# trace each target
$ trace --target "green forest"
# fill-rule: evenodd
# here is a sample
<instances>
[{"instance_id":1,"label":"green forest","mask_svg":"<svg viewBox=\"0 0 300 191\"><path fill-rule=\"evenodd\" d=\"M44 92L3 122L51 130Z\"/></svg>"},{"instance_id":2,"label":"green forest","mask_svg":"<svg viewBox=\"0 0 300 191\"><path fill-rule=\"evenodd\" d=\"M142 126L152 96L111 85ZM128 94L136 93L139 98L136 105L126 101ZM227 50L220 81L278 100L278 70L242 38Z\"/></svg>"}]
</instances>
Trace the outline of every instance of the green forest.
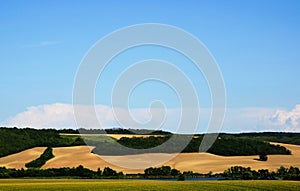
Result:
<instances>
[{"instance_id":1,"label":"green forest","mask_svg":"<svg viewBox=\"0 0 300 191\"><path fill-rule=\"evenodd\" d=\"M40 129L40 130L28 128L21 129L15 128L6 128L2 127L0 130L0 157L1 157L18 152L31 148L41 146L46 147L50 146L51 147L68 146L83 145L85 144L81 137L71 137L63 136L65 137L60 136L59 131L52 129Z\"/></svg>"},{"instance_id":2,"label":"green forest","mask_svg":"<svg viewBox=\"0 0 300 191\"><path fill-rule=\"evenodd\" d=\"M149 152L164 152L169 153L181 151L184 152L198 152L203 137L203 133L193 137L186 135L177 135L164 131L134 130L138 134L146 133L154 135L146 138L137 137L129 138L124 137L118 140L103 136L89 136L83 139L80 135L78 130L68 129L57 130L53 129L40 129L40 130L29 128L10 128L0 127L0 157L1 157L31 148L40 146L47 147L57 147L83 145L87 144L97 146L92 152L99 154L113 155L134 154ZM300 133L285 133L267 132L265 133L255 133L227 134L223 133L219 134L217 139L208 152L215 154L226 156L255 155L282 154L290 154L292 152L281 146L269 144L268 141L280 142L294 144L300 144ZM122 133L129 134L128 129L121 129L117 128L106 130L111 134L118 134ZM185 148L181 148L181 143L172 139L170 139L174 136L184 141L186 140L190 141ZM96 134L102 132L103 134L103 130L81 129L86 134ZM76 134L72 136L66 135L61 135L61 133L65 133ZM119 145L124 145L127 149L122 149ZM155 147L161 145L159 149ZM154 136L156 135L163 135L161 136ZM149 150L144 149L153 148Z\"/></svg>"},{"instance_id":3,"label":"green forest","mask_svg":"<svg viewBox=\"0 0 300 191\"><path fill-rule=\"evenodd\" d=\"M123 155L130 154L153 153L171 153L182 152L186 153L193 152L199 152L199 147L202 142L203 136L194 137L190 141L188 136L182 135L168 135L166 136L162 136L156 137L152 136L148 137L134 137L130 138L126 137L123 137L115 142L107 142L88 141L89 145L94 145L97 147L92 151L97 154L108 155ZM218 155L227 156L239 156L258 155L281 154L286 155L290 155L291 151L282 146L277 145L273 145L267 142L248 138L243 138L231 136L219 136L211 147L207 152ZM187 146L182 148L182 143L186 143L184 142L189 140ZM177 136L177 139L171 139L172 136ZM124 147L119 146L123 145ZM120 145L116 144L119 143Z\"/></svg>"}]
</instances>

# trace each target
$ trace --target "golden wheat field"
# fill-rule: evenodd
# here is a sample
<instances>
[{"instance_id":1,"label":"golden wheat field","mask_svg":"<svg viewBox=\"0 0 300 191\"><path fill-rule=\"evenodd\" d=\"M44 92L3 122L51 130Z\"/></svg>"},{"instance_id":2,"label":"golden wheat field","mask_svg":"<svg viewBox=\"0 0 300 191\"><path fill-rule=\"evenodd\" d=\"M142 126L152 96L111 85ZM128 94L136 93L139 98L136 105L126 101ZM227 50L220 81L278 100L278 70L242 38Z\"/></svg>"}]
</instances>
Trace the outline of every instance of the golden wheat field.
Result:
<instances>
[{"instance_id":1,"label":"golden wheat field","mask_svg":"<svg viewBox=\"0 0 300 191\"><path fill-rule=\"evenodd\" d=\"M181 171L191 171L203 173L206 173L210 171L217 173L222 172L228 168L237 165L246 167L250 167L255 170L262 169L276 170L279 166L287 166L285 167L293 166L300 167L300 146L287 144L275 143L271 144L279 144L287 148L292 151L292 155L269 155L268 161L263 162L256 160L259 156L232 156L228 157L215 155L208 153L181 153L166 163L157 165L157 166L168 165ZM105 161L104 159L111 161L125 161L124 164L133 165L130 163L134 162L134 165L138 166L139 162L143 162L152 159L159 159L172 154L160 153L152 153L135 155L119 156L101 156L91 153L93 147L87 146L74 146L72 147L65 147L53 148L53 153L55 157L49 160L42 168L75 167L79 165L95 170L108 166L118 171L122 171L125 173L142 173L144 169L128 169L113 165ZM47 147L38 147L30 149L14 154L0 158L0 166L5 166L9 168L25 168L25 163L29 162L39 157L46 148Z\"/></svg>"},{"instance_id":2,"label":"golden wheat field","mask_svg":"<svg viewBox=\"0 0 300 191\"><path fill-rule=\"evenodd\" d=\"M46 148L47 147L36 147L34 148L25 150L21 152L14 154L10 155L0 158L0 166L4 166L8 168L17 168L15 169L25 168L25 163L27 163L37 158L43 153Z\"/></svg>"}]
</instances>

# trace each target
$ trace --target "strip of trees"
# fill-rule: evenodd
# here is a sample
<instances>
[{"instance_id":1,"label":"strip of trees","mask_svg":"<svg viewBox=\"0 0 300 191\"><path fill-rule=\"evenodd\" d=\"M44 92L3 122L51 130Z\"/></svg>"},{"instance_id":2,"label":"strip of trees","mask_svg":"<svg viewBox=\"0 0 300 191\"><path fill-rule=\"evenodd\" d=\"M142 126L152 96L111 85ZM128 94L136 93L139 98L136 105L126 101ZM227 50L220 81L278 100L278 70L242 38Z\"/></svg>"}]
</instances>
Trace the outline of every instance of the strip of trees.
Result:
<instances>
[{"instance_id":1,"label":"strip of trees","mask_svg":"<svg viewBox=\"0 0 300 191\"><path fill-rule=\"evenodd\" d=\"M102 172L100 168L96 171L95 171L85 168L81 165L80 166L72 168L67 167L61 168L57 168L41 169L37 168L19 169L8 169L4 167L0 167L0 178L15 178L34 177L56 177L77 178L121 178L124 176L122 172L117 172L109 167L105 167Z\"/></svg>"},{"instance_id":2,"label":"strip of trees","mask_svg":"<svg viewBox=\"0 0 300 191\"><path fill-rule=\"evenodd\" d=\"M202 141L203 137L196 137L190 138L184 135L166 135L168 136L164 136L136 137L123 137L115 142L92 142L86 141L91 145L95 145L96 147L93 152L100 155L121 155L138 154L155 152L158 153L175 153L182 152L186 153L195 152L199 152L199 148ZM227 136L220 136L209 149L207 152L218 155L227 156L239 156L260 155L279 154L286 155L290 155L291 151L282 146L278 145L274 145L264 141L254 140L247 138L243 138ZM182 143L188 143L183 149L182 147ZM172 139L172 136L177 136L177 139ZM123 145L124 147L119 146Z\"/></svg>"},{"instance_id":3,"label":"strip of trees","mask_svg":"<svg viewBox=\"0 0 300 191\"><path fill-rule=\"evenodd\" d=\"M131 174L126 175L122 172L118 172L106 166L102 171L99 167L97 171L95 171L85 168L81 165L80 166L71 168L68 167L60 168L40 169L36 168L22 169L9 169L5 167L0 167L0 178L14 178L35 177L78 178L102 179L105 178L113 179L130 178L176 178L179 180L184 180L185 177L219 177L227 179L236 180L273 180L277 179L290 180L296 180L300 181L300 172L299 168L290 166L292 167L287 168L282 166L275 171L270 171L267 169L262 169L257 171L253 170L249 167L247 168L239 166L234 166L229 168L222 173L218 174L214 174L210 172L206 174L195 173L191 171L187 171L182 173L180 171L169 166L155 167L157 168L151 167L144 170L144 174Z\"/></svg>"},{"instance_id":4,"label":"strip of trees","mask_svg":"<svg viewBox=\"0 0 300 191\"><path fill-rule=\"evenodd\" d=\"M47 147L47 149L42 153L40 157L30 162L25 164L25 167L30 168L40 168L49 160L54 157L54 156L52 152L52 147Z\"/></svg>"},{"instance_id":5,"label":"strip of trees","mask_svg":"<svg viewBox=\"0 0 300 191\"><path fill-rule=\"evenodd\" d=\"M15 128L6 128L0 127L0 157L1 157L35 147L49 147L70 146L85 145L85 143L81 137L64 136L60 136L59 131L52 129L40 129L40 130L28 128L21 129Z\"/></svg>"},{"instance_id":6,"label":"strip of trees","mask_svg":"<svg viewBox=\"0 0 300 191\"><path fill-rule=\"evenodd\" d=\"M295 167L291 166L288 168L282 166L275 171L270 171L267 169L261 169L257 171L253 170L252 171L250 167L247 168L239 166L234 166L230 168L224 171L225 172L221 175L227 179L249 180L273 180L277 179L290 180L300 180L300 171L298 167Z\"/></svg>"}]
</instances>

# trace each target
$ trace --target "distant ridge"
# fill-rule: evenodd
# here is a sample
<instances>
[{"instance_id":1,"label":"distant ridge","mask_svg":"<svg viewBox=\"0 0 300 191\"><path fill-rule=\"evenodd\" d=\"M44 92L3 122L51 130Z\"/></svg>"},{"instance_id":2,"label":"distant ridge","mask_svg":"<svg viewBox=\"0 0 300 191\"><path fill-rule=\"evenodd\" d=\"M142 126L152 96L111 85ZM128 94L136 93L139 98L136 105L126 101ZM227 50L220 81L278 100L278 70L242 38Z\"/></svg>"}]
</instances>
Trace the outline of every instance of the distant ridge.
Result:
<instances>
[{"instance_id":1,"label":"distant ridge","mask_svg":"<svg viewBox=\"0 0 300 191\"><path fill-rule=\"evenodd\" d=\"M60 134L61 133L78 134L126 134L135 135L133 134L140 135L171 135L172 133L167 131L159 130L138 129L127 129L119 128L101 129L89 129L81 128L77 130L71 129L66 129L58 130Z\"/></svg>"},{"instance_id":2,"label":"distant ridge","mask_svg":"<svg viewBox=\"0 0 300 191\"><path fill-rule=\"evenodd\" d=\"M63 129L61 130L51 129L15 128L0 127L0 157L6 156L12 154L34 147L56 147L86 145L80 134L116 134L123 135L121 134L138 135L154 135L149 138L139 138L135 137L131 138L123 138L117 141L125 146L144 149L154 147L161 144L174 134L170 132L159 130L129 129L114 128L102 130L94 129L81 129L77 130L71 129ZM261 133L242 133L236 134L224 133L220 133L219 137L210 150L211 153L218 154L225 156L232 156L256 154L260 152L261 148L266 148L267 150L266 154L288 154L290 153L282 148L276 148L269 145L263 144L264 141L269 142L277 142L291 144L300 145L300 133L265 132ZM184 152L197 152L202 138L204 134L199 134L194 137L188 147L184 149ZM228 145L235 147L246 148L241 151L237 150L238 149L233 150ZM173 152L172 149L164 149L163 152ZM74 136L65 136L60 134L74 134ZM152 137L155 135L167 135L162 137ZM96 145L100 143L90 144L91 145ZM109 142L105 142L107 145Z\"/></svg>"}]
</instances>

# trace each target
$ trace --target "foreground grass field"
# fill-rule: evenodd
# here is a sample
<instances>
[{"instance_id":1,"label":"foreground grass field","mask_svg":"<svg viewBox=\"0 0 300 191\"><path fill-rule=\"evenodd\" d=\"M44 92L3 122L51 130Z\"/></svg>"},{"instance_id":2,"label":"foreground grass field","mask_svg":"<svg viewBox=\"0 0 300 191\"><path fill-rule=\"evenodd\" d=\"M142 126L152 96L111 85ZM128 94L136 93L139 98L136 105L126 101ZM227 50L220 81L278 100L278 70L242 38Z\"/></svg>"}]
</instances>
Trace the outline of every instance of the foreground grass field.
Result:
<instances>
[{"instance_id":1,"label":"foreground grass field","mask_svg":"<svg viewBox=\"0 0 300 191\"><path fill-rule=\"evenodd\" d=\"M300 190L300 182L292 181L278 181L280 180L268 181L187 181L183 182L175 181L163 181L141 180L98 180L66 179L2 179L0 182L0 190L3 191L19 190L30 191L38 190L51 191L58 191L56 190L65 191L70 191L68 190L77 191L100 190L161 190L294 190Z\"/></svg>"}]
</instances>

